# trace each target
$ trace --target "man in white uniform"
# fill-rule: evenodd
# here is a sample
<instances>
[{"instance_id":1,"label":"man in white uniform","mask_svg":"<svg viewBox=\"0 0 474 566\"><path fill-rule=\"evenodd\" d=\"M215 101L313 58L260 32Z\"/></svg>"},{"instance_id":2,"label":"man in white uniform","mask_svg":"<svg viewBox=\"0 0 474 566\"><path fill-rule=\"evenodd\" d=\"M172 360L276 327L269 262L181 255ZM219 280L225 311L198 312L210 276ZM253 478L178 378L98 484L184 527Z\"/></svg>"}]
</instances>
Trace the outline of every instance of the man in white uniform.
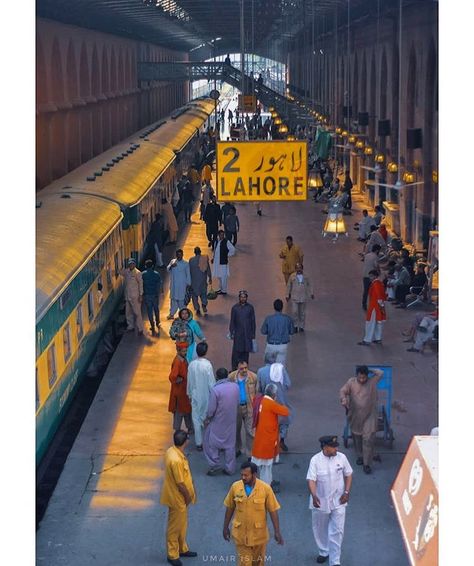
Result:
<instances>
[{"instance_id":1,"label":"man in white uniform","mask_svg":"<svg viewBox=\"0 0 474 566\"><path fill-rule=\"evenodd\" d=\"M196 347L197 359L193 360L188 366L187 381L187 394L190 399L192 408L192 417L194 429L196 447L198 451L202 451L204 420L206 419L208 408L209 394L216 382L212 364L205 356L208 350L208 346L206 342L200 342Z\"/></svg>"},{"instance_id":2,"label":"man in white uniform","mask_svg":"<svg viewBox=\"0 0 474 566\"><path fill-rule=\"evenodd\" d=\"M340 558L344 529L345 513L352 482L352 469L345 455L337 451L338 444L336 436L324 436L319 439L322 450L311 459L307 474L307 478L310 494L309 507L312 511L312 526L315 539L319 552L316 563L324 563L329 559L329 566L340 566Z\"/></svg>"},{"instance_id":3,"label":"man in white uniform","mask_svg":"<svg viewBox=\"0 0 474 566\"><path fill-rule=\"evenodd\" d=\"M220 282L220 288L216 293L226 295L227 293L227 283L230 273L229 269L228 258L235 254L235 248L230 241L225 238L225 234L223 230L219 230L218 237L214 251L214 256L212 260L213 265L212 272L213 277L217 277Z\"/></svg>"}]
</instances>

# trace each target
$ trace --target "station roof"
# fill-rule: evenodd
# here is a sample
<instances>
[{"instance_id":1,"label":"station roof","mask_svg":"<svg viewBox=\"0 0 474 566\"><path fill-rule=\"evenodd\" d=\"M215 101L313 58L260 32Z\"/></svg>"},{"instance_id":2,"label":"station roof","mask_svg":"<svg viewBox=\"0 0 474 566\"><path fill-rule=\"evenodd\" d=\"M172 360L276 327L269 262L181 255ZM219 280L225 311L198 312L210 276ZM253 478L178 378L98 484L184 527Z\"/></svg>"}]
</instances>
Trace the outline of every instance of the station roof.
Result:
<instances>
[{"instance_id":1,"label":"station roof","mask_svg":"<svg viewBox=\"0 0 474 566\"><path fill-rule=\"evenodd\" d=\"M168 48L190 53L192 60L202 60L213 56L213 45L217 54L240 52L240 0L87 0L70 0L66 3L62 0L38 0L36 4L38 16L161 45ZM292 42L311 21L316 21L317 33L324 33L324 28L331 30L336 10L338 14L339 25L343 25L347 18L347 0L244 0L244 22L246 33L246 53L253 52L260 55L275 58L288 42ZM373 0L351 0L350 4L352 17L357 18L377 12L377 6ZM398 0L382 0L381 5L385 9L390 5L398 4Z\"/></svg>"}]
</instances>

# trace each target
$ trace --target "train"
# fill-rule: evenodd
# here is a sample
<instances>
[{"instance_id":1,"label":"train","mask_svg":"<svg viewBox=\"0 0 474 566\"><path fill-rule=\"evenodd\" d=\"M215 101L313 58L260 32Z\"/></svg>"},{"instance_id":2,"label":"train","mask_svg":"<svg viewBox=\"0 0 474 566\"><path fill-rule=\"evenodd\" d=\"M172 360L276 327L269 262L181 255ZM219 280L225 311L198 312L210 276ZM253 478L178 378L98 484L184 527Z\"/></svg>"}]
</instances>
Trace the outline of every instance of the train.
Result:
<instances>
[{"instance_id":1,"label":"train","mask_svg":"<svg viewBox=\"0 0 474 566\"><path fill-rule=\"evenodd\" d=\"M127 258L134 257L138 262L142 259L146 238L156 214L160 212L163 198L171 199L178 177L193 163L199 137L215 108L214 100L204 97L192 101L166 117L141 130L39 191L36 196L36 464L40 463L68 409L92 359L102 335L123 294L123 285L120 273Z\"/></svg>"}]
</instances>

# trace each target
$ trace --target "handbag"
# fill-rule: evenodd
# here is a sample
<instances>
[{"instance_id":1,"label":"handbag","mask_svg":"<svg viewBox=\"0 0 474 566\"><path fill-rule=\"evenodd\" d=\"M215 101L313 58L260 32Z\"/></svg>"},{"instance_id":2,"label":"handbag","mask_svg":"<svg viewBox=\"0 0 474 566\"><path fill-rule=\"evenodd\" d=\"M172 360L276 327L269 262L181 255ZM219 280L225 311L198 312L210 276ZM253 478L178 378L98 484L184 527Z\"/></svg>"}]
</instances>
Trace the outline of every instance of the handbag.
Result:
<instances>
[{"instance_id":1,"label":"handbag","mask_svg":"<svg viewBox=\"0 0 474 566\"><path fill-rule=\"evenodd\" d=\"M215 300L217 297L217 292L213 289L212 285L211 285L208 291L207 296L208 300Z\"/></svg>"}]
</instances>

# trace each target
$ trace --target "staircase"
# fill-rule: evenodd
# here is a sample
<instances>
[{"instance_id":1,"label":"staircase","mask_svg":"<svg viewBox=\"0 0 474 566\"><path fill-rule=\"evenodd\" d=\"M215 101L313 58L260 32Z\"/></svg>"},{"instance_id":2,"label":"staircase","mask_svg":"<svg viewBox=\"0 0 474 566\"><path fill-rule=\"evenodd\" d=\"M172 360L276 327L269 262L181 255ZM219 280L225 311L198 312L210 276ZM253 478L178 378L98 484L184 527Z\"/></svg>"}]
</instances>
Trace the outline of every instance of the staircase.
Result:
<instances>
[{"instance_id":1,"label":"staircase","mask_svg":"<svg viewBox=\"0 0 474 566\"><path fill-rule=\"evenodd\" d=\"M226 82L236 88L241 89L242 79L242 72L234 66L221 62L138 62L138 81L196 81L201 80ZM264 85L260 85L245 74L245 93L253 92L266 108L274 107L283 120L291 129L298 124L303 124L308 120L312 120L310 114L282 95Z\"/></svg>"}]
</instances>

